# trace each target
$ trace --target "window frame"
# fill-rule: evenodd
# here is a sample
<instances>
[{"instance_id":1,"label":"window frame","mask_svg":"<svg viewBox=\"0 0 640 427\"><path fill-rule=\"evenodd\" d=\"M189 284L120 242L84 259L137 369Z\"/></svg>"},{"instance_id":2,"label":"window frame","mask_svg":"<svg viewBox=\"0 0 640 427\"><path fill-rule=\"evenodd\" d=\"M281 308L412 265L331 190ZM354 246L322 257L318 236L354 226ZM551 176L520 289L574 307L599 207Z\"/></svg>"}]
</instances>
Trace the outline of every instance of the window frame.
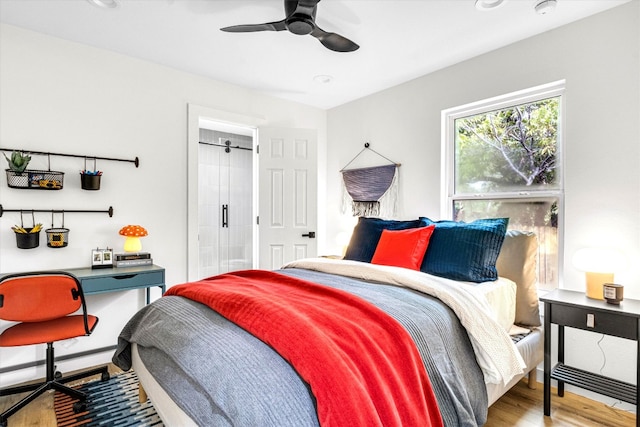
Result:
<instances>
[{"instance_id":1,"label":"window frame","mask_svg":"<svg viewBox=\"0 0 640 427\"><path fill-rule=\"evenodd\" d=\"M566 83L564 79L554 82L490 98L443 110L441 114L441 214L443 218L453 219L455 202L459 200L497 200L514 199L526 202L554 198L558 200L558 221L557 225L558 245L557 249L558 253L558 287L562 287L564 227L564 191L565 187L564 178L565 173L564 154L564 123L566 99L565 90ZM557 157L558 189L552 189L523 191L475 193L455 193L455 120L462 118L560 96L558 112L557 147L556 152Z\"/></svg>"}]
</instances>

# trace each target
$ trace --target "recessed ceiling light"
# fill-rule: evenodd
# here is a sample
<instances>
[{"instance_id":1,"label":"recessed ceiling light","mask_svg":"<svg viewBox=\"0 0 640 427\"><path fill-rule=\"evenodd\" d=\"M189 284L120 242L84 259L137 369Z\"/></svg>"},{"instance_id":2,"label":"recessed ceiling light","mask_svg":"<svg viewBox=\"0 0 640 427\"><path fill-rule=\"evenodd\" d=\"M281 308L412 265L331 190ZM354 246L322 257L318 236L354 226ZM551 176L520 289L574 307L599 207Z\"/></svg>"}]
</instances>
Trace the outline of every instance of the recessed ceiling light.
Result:
<instances>
[{"instance_id":1,"label":"recessed ceiling light","mask_svg":"<svg viewBox=\"0 0 640 427\"><path fill-rule=\"evenodd\" d=\"M332 76L328 75L317 75L313 77L313 81L319 83L324 84L328 84L332 82L333 78Z\"/></svg>"},{"instance_id":2,"label":"recessed ceiling light","mask_svg":"<svg viewBox=\"0 0 640 427\"><path fill-rule=\"evenodd\" d=\"M118 0L87 0L90 4L103 8L110 9L115 8L119 6L119 4Z\"/></svg>"},{"instance_id":3,"label":"recessed ceiling light","mask_svg":"<svg viewBox=\"0 0 640 427\"><path fill-rule=\"evenodd\" d=\"M546 14L551 12L556 8L557 4L557 0L539 0L541 1L537 1L534 7L535 11L539 14Z\"/></svg>"},{"instance_id":4,"label":"recessed ceiling light","mask_svg":"<svg viewBox=\"0 0 640 427\"><path fill-rule=\"evenodd\" d=\"M476 0L475 5L476 9L480 10L481 11L486 11L495 9L499 7L504 4L507 0Z\"/></svg>"}]
</instances>

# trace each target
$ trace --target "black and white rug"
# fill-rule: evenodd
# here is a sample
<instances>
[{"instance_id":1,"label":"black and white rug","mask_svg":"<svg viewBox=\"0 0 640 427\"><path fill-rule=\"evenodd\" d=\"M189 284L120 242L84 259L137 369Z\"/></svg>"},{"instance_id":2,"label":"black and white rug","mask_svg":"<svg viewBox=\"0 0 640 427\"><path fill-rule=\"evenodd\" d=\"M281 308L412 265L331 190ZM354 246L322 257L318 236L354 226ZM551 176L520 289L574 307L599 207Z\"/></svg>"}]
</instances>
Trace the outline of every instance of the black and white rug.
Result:
<instances>
[{"instance_id":1,"label":"black and white rug","mask_svg":"<svg viewBox=\"0 0 640 427\"><path fill-rule=\"evenodd\" d=\"M54 399L54 405L58 427L67 427L82 426L86 427L99 426L154 426L159 427L163 425L153 406L149 400L141 404L138 395L138 380L136 374L132 371L114 375L107 381L103 382L99 380L89 382L76 387L80 390L88 394L86 411L75 414L73 410L73 405L77 400L57 392Z\"/></svg>"}]
</instances>

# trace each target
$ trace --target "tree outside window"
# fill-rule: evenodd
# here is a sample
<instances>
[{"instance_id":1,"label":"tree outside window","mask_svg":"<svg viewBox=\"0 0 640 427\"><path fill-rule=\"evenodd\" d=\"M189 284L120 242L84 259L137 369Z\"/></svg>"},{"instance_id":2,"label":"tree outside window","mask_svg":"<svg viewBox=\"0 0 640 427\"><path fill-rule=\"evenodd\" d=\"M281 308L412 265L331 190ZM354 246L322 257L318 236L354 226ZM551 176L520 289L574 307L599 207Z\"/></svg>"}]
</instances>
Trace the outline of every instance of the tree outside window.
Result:
<instances>
[{"instance_id":1,"label":"tree outside window","mask_svg":"<svg viewBox=\"0 0 640 427\"><path fill-rule=\"evenodd\" d=\"M448 215L459 221L470 221L481 218L509 217L509 229L535 232L538 238L538 281L541 288L555 288L558 284L559 252L559 233L562 198L562 185L560 149L562 87L554 88L550 95L549 88L545 86L544 90L536 89L493 102L489 99L480 106L462 107L446 111L443 117L448 128L445 138L448 168L450 172L447 177Z\"/></svg>"}]
</instances>

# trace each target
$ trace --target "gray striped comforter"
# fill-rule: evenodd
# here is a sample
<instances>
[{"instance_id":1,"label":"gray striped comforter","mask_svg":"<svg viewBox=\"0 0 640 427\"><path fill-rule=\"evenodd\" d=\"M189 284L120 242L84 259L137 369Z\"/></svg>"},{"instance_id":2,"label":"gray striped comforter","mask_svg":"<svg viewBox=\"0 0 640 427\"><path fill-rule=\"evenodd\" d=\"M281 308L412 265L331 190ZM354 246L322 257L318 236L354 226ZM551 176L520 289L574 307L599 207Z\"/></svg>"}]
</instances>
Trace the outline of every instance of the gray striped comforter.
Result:
<instances>
[{"instance_id":1,"label":"gray striped comforter","mask_svg":"<svg viewBox=\"0 0 640 427\"><path fill-rule=\"evenodd\" d=\"M314 399L307 385L289 364L267 345L203 305L180 297L171 296L162 298L140 310L129 322L120 334L113 362L126 371L131 367L130 343L136 342L145 365L168 394L194 421L203 426L285 426L298 427L318 425ZM467 334L453 312L437 299L409 289L377 284L373 286L364 281L302 269L284 269L280 273L349 291L374 304L399 321L411 335L421 355L433 387L446 426L476 426L485 424L487 412L487 395L482 373L476 361ZM315 349L309 348L310 355Z\"/></svg>"}]
</instances>

